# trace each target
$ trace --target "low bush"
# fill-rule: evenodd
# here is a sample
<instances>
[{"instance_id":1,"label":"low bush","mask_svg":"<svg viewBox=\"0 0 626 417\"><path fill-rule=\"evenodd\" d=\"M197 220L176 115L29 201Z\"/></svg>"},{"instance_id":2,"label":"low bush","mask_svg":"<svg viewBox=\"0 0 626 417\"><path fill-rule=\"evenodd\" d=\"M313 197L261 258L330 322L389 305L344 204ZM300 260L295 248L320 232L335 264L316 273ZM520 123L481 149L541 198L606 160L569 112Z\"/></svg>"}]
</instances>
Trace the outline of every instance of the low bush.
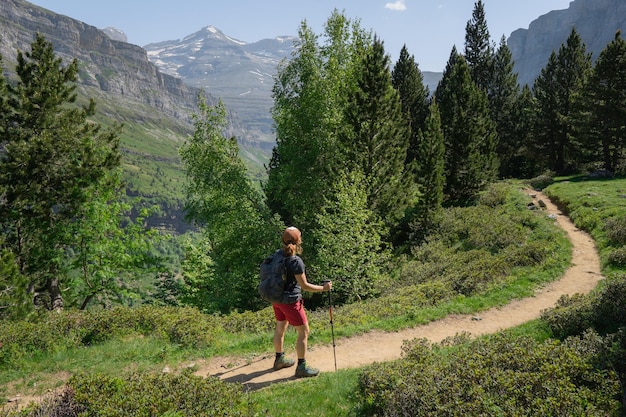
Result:
<instances>
[{"instance_id":1,"label":"low bush","mask_svg":"<svg viewBox=\"0 0 626 417\"><path fill-rule=\"evenodd\" d=\"M498 334L489 338L462 343L431 345L421 339L405 346L403 360L388 364L375 364L360 374L358 395L361 416L410 416L509 415L523 416L552 415L583 416L618 416L620 411L620 385L615 373L596 369L591 365L592 359L589 350L579 351L574 344L568 345L552 340L538 342L530 338Z\"/></svg>"},{"instance_id":2,"label":"low bush","mask_svg":"<svg viewBox=\"0 0 626 417\"><path fill-rule=\"evenodd\" d=\"M617 246L621 246L626 245L626 216L621 216L619 217L612 217L605 220L604 230L609 241L611 245Z\"/></svg>"},{"instance_id":3,"label":"low bush","mask_svg":"<svg viewBox=\"0 0 626 417\"><path fill-rule=\"evenodd\" d=\"M138 417L165 416L191 416L202 417L225 416L256 416L258 411L241 385L225 383L214 377L202 378L187 371L176 375L164 373L154 374L132 374L122 377L114 377L98 374L88 375L77 375L72 377L65 388L54 394L38 405L33 405L27 410L23 410L19 416L37 416L44 415L51 416L76 417L80 416L103 417L134 416Z\"/></svg>"},{"instance_id":4,"label":"low bush","mask_svg":"<svg viewBox=\"0 0 626 417\"><path fill-rule=\"evenodd\" d=\"M607 259L610 264L617 267L626 267L626 245L615 249L609 253Z\"/></svg>"},{"instance_id":5,"label":"low bush","mask_svg":"<svg viewBox=\"0 0 626 417\"><path fill-rule=\"evenodd\" d=\"M0 351L0 366L9 364L28 356L39 353L52 353L83 346L88 346L132 334L150 335L164 339L181 346L196 348L210 347L220 340L223 329L223 325L219 317L207 315L194 308L144 306L136 308L128 308L122 307L109 310L79 311L68 311L43 314L34 320L14 322L8 321L0 322L0 336L3 347Z\"/></svg>"},{"instance_id":6,"label":"low bush","mask_svg":"<svg viewBox=\"0 0 626 417\"><path fill-rule=\"evenodd\" d=\"M560 299L556 307L543 313L541 318L547 322L555 336L561 339L575 335L580 335L589 329L593 329L603 335L615 332L620 328L626 326L626 310L624 306L626 302L626 275L623 274L613 278L606 279L598 290L588 295L565 296Z\"/></svg>"},{"instance_id":7,"label":"low bush","mask_svg":"<svg viewBox=\"0 0 626 417\"><path fill-rule=\"evenodd\" d=\"M531 187L536 190L541 190L554 183L554 179L552 174L550 173L545 173L547 174L542 174L529 180L528 182Z\"/></svg>"}]
</instances>

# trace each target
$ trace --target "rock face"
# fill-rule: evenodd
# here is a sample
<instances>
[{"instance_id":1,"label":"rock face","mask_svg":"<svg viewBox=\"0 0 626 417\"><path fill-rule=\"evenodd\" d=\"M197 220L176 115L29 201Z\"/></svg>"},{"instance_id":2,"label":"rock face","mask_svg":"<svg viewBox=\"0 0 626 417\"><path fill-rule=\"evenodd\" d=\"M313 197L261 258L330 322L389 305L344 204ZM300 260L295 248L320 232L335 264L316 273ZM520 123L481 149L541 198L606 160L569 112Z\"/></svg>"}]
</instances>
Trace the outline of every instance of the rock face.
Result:
<instances>
[{"instance_id":1,"label":"rock face","mask_svg":"<svg viewBox=\"0 0 626 417\"><path fill-rule=\"evenodd\" d=\"M560 47L567 39L574 27L586 45L587 52L592 52L592 59L596 59L599 54L614 37L617 30L621 30L626 35L626 0L576 0L571 2L568 9L552 11L540 17L531 23L528 29L519 29L513 32L507 42L512 53L512 57L515 63L515 70L519 76L520 85L528 84L532 86L533 82L547 63L550 56L553 51L557 52Z\"/></svg>"},{"instance_id":2,"label":"rock face","mask_svg":"<svg viewBox=\"0 0 626 417\"><path fill-rule=\"evenodd\" d=\"M140 47L113 39L97 28L62 15L57 14L22 0L1 0L0 6L0 52L3 57L5 67L10 68L16 62L17 50L28 51L36 33L40 33L53 44L57 55L69 61L74 58L78 59L80 68L79 83L85 86L94 87L104 92L146 104L178 119L190 121L190 115L197 107L197 97L199 90L188 86L181 80L161 72L148 59L146 51Z\"/></svg>"}]
</instances>

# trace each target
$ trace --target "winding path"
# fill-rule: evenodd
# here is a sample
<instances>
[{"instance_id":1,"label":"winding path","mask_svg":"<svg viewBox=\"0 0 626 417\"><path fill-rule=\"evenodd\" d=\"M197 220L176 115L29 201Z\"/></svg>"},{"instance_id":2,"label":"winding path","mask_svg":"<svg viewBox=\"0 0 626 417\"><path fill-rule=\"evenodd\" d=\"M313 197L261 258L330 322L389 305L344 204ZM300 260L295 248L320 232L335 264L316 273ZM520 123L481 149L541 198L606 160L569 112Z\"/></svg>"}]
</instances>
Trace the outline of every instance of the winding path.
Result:
<instances>
[{"instance_id":1,"label":"winding path","mask_svg":"<svg viewBox=\"0 0 626 417\"><path fill-rule=\"evenodd\" d=\"M539 317L542 311L553 306L562 295L590 292L602 278L599 257L593 240L588 234L576 228L570 220L541 192L528 191L529 198L537 205L542 201L546 215L551 215L566 232L573 245L572 260L571 265L560 279L543 287L532 297L516 300L504 306L487 310L476 315L452 315L428 324L396 332L385 332L373 331L362 335L336 340L336 351L337 369L361 367L376 362L383 362L397 359L401 357L403 341L418 338L425 338L433 342L437 342L461 332L468 332L474 336L498 332L504 329L516 326ZM196 364L199 368L196 374L203 376L213 375L230 382L240 382L252 390L279 382L294 380L294 368L289 368L278 371L272 371L273 353L269 351L267 355L251 359L226 357L213 358L205 362ZM312 347L307 354L307 362L324 372L334 371L335 364L332 344Z\"/></svg>"}]
</instances>

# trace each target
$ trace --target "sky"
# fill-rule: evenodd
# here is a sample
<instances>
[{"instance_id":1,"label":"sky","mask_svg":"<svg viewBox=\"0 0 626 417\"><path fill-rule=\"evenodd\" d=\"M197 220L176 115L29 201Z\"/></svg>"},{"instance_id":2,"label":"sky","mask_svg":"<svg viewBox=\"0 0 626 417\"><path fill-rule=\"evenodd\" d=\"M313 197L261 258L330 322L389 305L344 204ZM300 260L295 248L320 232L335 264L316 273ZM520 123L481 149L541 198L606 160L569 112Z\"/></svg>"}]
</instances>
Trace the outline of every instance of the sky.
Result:
<instances>
[{"instance_id":1,"label":"sky","mask_svg":"<svg viewBox=\"0 0 626 417\"><path fill-rule=\"evenodd\" d=\"M81 0L29 0L34 4L100 28L113 27L124 31L130 43L142 46L161 41L181 39L208 26L214 26L230 37L249 43L285 35L297 35L302 20L316 33L322 36L325 24L334 9L344 13L350 20L358 20L362 29L370 30L384 42L385 49L395 63L404 44L422 71L443 72L453 46L460 51L464 49L465 26L472 17L475 0L249 0L109 0L103 1ZM553 10L567 9L571 0L483 0L487 25L492 41L498 44L503 35L507 38L517 29L526 29L533 20Z\"/></svg>"}]
</instances>

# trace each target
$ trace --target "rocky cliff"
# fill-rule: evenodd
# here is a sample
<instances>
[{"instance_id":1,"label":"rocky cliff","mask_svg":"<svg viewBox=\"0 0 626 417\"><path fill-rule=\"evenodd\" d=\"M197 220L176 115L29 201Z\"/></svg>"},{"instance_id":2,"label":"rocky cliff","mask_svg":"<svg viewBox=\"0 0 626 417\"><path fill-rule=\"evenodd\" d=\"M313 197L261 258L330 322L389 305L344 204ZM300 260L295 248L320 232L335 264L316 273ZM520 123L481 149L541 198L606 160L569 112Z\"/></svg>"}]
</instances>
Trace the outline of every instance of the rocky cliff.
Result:
<instances>
[{"instance_id":1,"label":"rocky cliff","mask_svg":"<svg viewBox=\"0 0 626 417\"><path fill-rule=\"evenodd\" d=\"M146 104L180 120L190 124L190 116L197 108L198 89L188 86L179 79L161 72L148 59L146 51L140 47L113 39L97 28L68 17L54 13L22 0L1 0L0 5L0 50L6 67L10 68L16 61L17 49L28 52L36 32L40 33L53 43L57 55L68 60L75 58L79 61L81 85L96 88L105 93Z\"/></svg>"},{"instance_id":2,"label":"rocky cliff","mask_svg":"<svg viewBox=\"0 0 626 417\"><path fill-rule=\"evenodd\" d=\"M541 16L530 24L528 29L519 29L511 34L507 42L512 54L515 65L515 70L519 75L519 80L521 85L527 84L531 85L547 63L551 53L558 50L567 39L573 27L578 32L586 46L587 52L592 52L592 59L597 58L599 54L614 37L617 30L621 29L622 33L626 33L626 0L576 0L571 2L568 9L553 11Z\"/></svg>"}]
</instances>

